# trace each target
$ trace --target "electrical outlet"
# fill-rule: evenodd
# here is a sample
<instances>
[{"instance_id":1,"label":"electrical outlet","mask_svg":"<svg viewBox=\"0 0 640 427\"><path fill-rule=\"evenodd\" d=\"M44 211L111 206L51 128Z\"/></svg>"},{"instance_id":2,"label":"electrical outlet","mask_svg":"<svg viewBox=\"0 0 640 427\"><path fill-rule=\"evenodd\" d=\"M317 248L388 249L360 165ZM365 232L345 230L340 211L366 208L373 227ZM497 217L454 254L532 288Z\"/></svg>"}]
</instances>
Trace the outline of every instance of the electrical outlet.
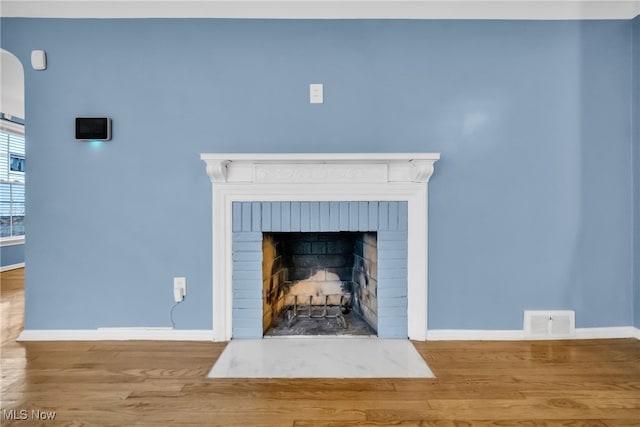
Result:
<instances>
[{"instance_id":1,"label":"electrical outlet","mask_svg":"<svg viewBox=\"0 0 640 427\"><path fill-rule=\"evenodd\" d=\"M174 301L179 302L183 301L183 300L186 295L186 278L184 277L174 277L173 287L174 293Z\"/></svg>"}]
</instances>

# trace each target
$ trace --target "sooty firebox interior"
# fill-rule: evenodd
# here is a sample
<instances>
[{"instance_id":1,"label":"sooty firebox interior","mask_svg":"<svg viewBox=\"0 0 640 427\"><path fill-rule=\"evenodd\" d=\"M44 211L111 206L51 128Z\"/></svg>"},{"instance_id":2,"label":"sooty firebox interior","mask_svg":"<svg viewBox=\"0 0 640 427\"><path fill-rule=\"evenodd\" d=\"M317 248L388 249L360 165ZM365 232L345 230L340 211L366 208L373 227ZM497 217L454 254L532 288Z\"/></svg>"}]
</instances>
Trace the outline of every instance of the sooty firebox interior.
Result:
<instances>
[{"instance_id":1,"label":"sooty firebox interior","mask_svg":"<svg viewBox=\"0 0 640 427\"><path fill-rule=\"evenodd\" d=\"M263 330L265 336L300 335L377 335L377 232L313 232L307 233L295 232L291 233L263 233Z\"/></svg>"}]
</instances>

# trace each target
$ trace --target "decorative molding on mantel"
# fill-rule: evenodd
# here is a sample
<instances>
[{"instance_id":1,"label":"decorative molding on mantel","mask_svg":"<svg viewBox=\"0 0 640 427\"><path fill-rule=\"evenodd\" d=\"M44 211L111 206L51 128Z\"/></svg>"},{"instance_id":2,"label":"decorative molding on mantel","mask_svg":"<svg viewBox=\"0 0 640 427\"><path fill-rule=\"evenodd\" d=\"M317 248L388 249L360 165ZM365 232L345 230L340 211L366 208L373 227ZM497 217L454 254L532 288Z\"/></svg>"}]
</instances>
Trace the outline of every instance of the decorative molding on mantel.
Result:
<instances>
[{"instance_id":1,"label":"decorative molding on mantel","mask_svg":"<svg viewBox=\"0 0 640 427\"><path fill-rule=\"evenodd\" d=\"M206 154L201 154L201 158L206 164L206 170L212 183L252 183L256 184L293 183L379 183L408 182L427 183L434 171L434 164L440 157L439 153L339 153L279 154L266 153L256 154Z\"/></svg>"},{"instance_id":2,"label":"decorative molding on mantel","mask_svg":"<svg viewBox=\"0 0 640 427\"><path fill-rule=\"evenodd\" d=\"M229 161L225 160L215 159L211 159L210 161L206 161L207 165L206 167L206 171L211 180L212 183L221 182L226 182L227 176L227 166Z\"/></svg>"},{"instance_id":3,"label":"decorative molding on mantel","mask_svg":"<svg viewBox=\"0 0 640 427\"><path fill-rule=\"evenodd\" d=\"M414 174L411 174L414 182L428 182L430 178L434 171L434 164L435 160L412 159L410 162L410 165L413 169Z\"/></svg>"},{"instance_id":4,"label":"decorative molding on mantel","mask_svg":"<svg viewBox=\"0 0 640 427\"><path fill-rule=\"evenodd\" d=\"M428 257L428 182L434 170L434 164L440 157L440 153L367 153L223 154L200 154L212 183L212 293L214 338L217 342L232 339L233 304L232 293L232 206L234 202L251 201L406 201L408 205L407 274L407 327L409 339L423 340L427 337Z\"/></svg>"}]
</instances>

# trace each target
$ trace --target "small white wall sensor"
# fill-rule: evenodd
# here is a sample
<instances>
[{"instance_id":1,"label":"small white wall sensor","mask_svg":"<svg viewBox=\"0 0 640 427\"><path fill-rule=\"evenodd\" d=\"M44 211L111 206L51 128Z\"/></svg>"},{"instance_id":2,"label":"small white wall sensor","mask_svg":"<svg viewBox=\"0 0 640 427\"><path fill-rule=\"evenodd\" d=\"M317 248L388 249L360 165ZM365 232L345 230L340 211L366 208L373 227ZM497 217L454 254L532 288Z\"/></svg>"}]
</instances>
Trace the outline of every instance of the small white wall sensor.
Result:
<instances>
[{"instance_id":1,"label":"small white wall sensor","mask_svg":"<svg viewBox=\"0 0 640 427\"><path fill-rule=\"evenodd\" d=\"M323 84L310 84L310 103L313 104L322 104L323 102Z\"/></svg>"},{"instance_id":2,"label":"small white wall sensor","mask_svg":"<svg viewBox=\"0 0 640 427\"><path fill-rule=\"evenodd\" d=\"M33 50L31 53L31 64L34 70L45 70L46 68L46 53L42 50Z\"/></svg>"}]
</instances>

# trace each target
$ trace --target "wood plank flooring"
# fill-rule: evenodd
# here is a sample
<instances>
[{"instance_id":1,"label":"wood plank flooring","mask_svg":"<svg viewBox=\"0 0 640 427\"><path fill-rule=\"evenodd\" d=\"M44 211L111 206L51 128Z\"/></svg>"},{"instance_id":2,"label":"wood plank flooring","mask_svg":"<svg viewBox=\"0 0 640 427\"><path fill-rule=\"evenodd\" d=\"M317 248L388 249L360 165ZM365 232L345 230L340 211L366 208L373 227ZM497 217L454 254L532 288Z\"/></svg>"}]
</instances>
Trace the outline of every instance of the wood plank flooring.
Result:
<instances>
[{"instance_id":1,"label":"wood plank flooring","mask_svg":"<svg viewBox=\"0 0 640 427\"><path fill-rule=\"evenodd\" d=\"M436 375L437 379L313 380L259 380L205 379L206 375L224 347L224 343L190 342L14 342L22 328L24 306L23 269L1 273L1 373L0 424L4 425L213 426L238 427L257 426L321 427L440 426L640 426L640 341L634 339L524 342L415 342L416 346ZM55 412L55 421L32 420L32 410ZM22 409L29 411L27 421L7 420Z\"/></svg>"}]
</instances>

